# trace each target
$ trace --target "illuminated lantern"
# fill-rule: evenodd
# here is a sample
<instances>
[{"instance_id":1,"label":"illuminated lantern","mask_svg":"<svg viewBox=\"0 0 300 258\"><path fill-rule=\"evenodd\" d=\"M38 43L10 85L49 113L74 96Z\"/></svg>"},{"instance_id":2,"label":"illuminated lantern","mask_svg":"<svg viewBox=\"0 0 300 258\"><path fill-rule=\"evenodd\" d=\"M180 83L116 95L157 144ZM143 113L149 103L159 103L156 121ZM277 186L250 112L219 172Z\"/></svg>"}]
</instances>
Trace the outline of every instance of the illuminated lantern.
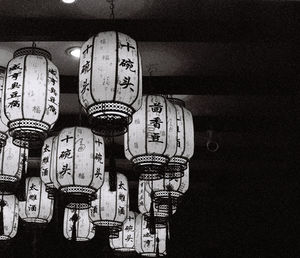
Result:
<instances>
[{"instance_id":1,"label":"illuminated lantern","mask_svg":"<svg viewBox=\"0 0 300 258\"><path fill-rule=\"evenodd\" d=\"M169 211L155 204L155 200L154 183L160 180L147 181L143 180L139 180L138 195L138 208L140 212L144 215L149 224L150 229L151 228L155 226L159 228L165 227L167 223L169 215ZM172 207L172 213L173 215L176 211L176 207Z\"/></svg>"},{"instance_id":2,"label":"illuminated lantern","mask_svg":"<svg viewBox=\"0 0 300 258\"><path fill-rule=\"evenodd\" d=\"M54 201L47 198L46 186L39 177L27 177L26 180L26 201L20 201L19 206L19 211L21 219L26 222L33 223L48 223L51 221L53 214L53 209Z\"/></svg>"},{"instance_id":3,"label":"illuminated lantern","mask_svg":"<svg viewBox=\"0 0 300 258\"><path fill-rule=\"evenodd\" d=\"M127 159L131 160L136 167L141 171L140 179L147 180L158 179L162 177L162 172L164 168L176 151L176 111L174 105L165 98L157 95L151 95L142 97L142 106L133 116L133 122L129 125L127 134L125 135L124 140L125 155Z\"/></svg>"},{"instance_id":4,"label":"illuminated lantern","mask_svg":"<svg viewBox=\"0 0 300 258\"><path fill-rule=\"evenodd\" d=\"M142 214L139 214L136 219L135 240L135 246L137 253L143 256L154 257L160 256L164 256L167 254L166 249L167 233L167 229L166 227L160 228L156 228L155 233L151 234L147 226L147 222Z\"/></svg>"},{"instance_id":5,"label":"illuminated lantern","mask_svg":"<svg viewBox=\"0 0 300 258\"><path fill-rule=\"evenodd\" d=\"M128 217L127 218L124 222L122 228L122 229L119 233L118 238L116 238L110 239L110 246L114 251L122 253L130 253L135 252L135 223L137 214L135 212L129 211Z\"/></svg>"},{"instance_id":6,"label":"illuminated lantern","mask_svg":"<svg viewBox=\"0 0 300 258\"><path fill-rule=\"evenodd\" d=\"M141 61L137 44L133 39L123 33L112 31L102 32L92 37L84 43L81 49L79 77L79 98L81 104L87 112L92 129L94 133L105 136L114 135L120 135L125 133L129 124L131 123L133 113L140 108L142 92L142 74Z\"/></svg>"},{"instance_id":7,"label":"illuminated lantern","mask_svg":"<svg viewBox=\"0 0 300 258\"><path fill-rule=\"evenodd\" d=\"M187 167L182 178L168 178L164 177L163 179L153 181L151 185L154 192L154 194L155 204L158 205L160 210L164 210L168 211L171 207L172 210L176 210L178 204L181 199L182 195L188 190L189 184L189 167L187 163Z\"/></svg>"},{"instance_id":8,"label":"illuminated lantern","mask_svg":"<svg viewBox=\"0 0 300 258\"><path fill-rule=\"evenodd\" d=\"M59 109L59 73L57 68L51 61L51 55L45 50L33 47L31 48L23 48L15 51L13 59L8 63L3 95L3 113L2 120L8 126L10 135L15 139L14 144L26 147L41 147L41 146L49 131L54 125L58 117Z\"/></svg>"},{"instance_id":9,"label":"illuminated lantern","mask_svg":"<svg viewBox=\"0 0 300 258\"><path fill-rule=\"evenodd\" d=\"M0 240L9 240L14 237L17 233L18 226L19 212L19 203L17 198L13 195L9 195L1 194L0 197Z\"/></svg>"},{"instance_id":10,"label":"illuminated lantern","mask_svg":"<svg viewBox=\"0 0 300 258\"><path fill-rule=\"evenodd\" d=\"M6 145L0 150L0 191L8 193L12 193L16 191L17 185L22 177L20 176L25 177L26 174L22 175L22 171L26 172L27 168L28 150L14 145L12 142L12 137L8 137ZM22 169L25 165L24 170Z\"/></svg>"},{"instance_id":11,"label":"illuminated lantern","mask_svg":"<svg viewBox=\"0 0 300 258\"><path fill-rule=\"evenodd\" d=\"M94 225L103 227L112 228L117 231L121 231L123 223L127 217L129 210L129 188L127 178L123 174L117 173L116 176L116 191L110 191L110 186L109 181L110 173L105 171L104 178L104 182L102 186L97 193L97 200L92 201L90 211L89 213L90 219Z\"/></svg>"},{"instance_id":12,"label":"illuminated lantern","mask_svg":"<svg viewBox=\"0 0 300 258\"><path fill-rule=\"evenodd\" d=\"M95 233L94 225L90 222L88 213L88 209L81 209L81 210L65 208L64 214L63 229L63 233L65 238L69 240L76 241L86 241L90 240L94 237Z\"/></svg>"},{"instance_id":13,"label":"illuminated lantern","mask_svg":"<svg viewBox=\"0 0 300 258\"><path fill-rule=\"evenodd\" d=\"M171 158L168 164L167 168L165 172L165 177L172 178L177 178L183 176L183 171L187 168L187 164L193 155L194 151L194 133L193 118L191 112L184 107L184 103L181 99L170 98L169 101L173 103L176 109L177 133L177 146L175 155Z\"/></svg>"},{"instance_id":14,"label":"illuminated lantern","mask_svg":"<svg viewBox=\"0 0 300 258\"><path fill-rule=\"evenodd\" d=\"M48 137L44 142L44 144L42 148L41 163L40 174L41 180L45 183L46 187L46 191L48 192L48 198L50 199L54 199L54 194L56 189L53 182L54 172L53 167L54 157L55 155L53 150L54 146L54 137Z\"/></svg>"},{"instance_id":15,"label":"illuminated lantern","mask_svg":"<svg viewBox=\"0 0 300 258\"><path fill-rule=\"evenodd\" d=\"M0 113L0 148L4 146L6 143L7 135L6 133L8 129L6 125L2 122L1 115ZM5 70L6 69L1 66L0 67L0 107L2 110L2 104L1 106L2 101L2 97L4 84Z\"/></svg>"},{"instance_id":16,"label":"illuminated lantern","mask_svg":"<svg viewBox=\"0 0 300 258\"><path fill-rule=\"evenodd\" d=\"M66 194L66 199L68 203L67 208L89 208L89 202L95 198L95 193L102 185L104 181L104 164L105 160L104 147L104 142L101 136L94 135L90 129L82 127L70 127L62 130L54 140L53 151L55 154L53 160L54 177L53 180L55 187Z\"/></svg>"}]
</instances>

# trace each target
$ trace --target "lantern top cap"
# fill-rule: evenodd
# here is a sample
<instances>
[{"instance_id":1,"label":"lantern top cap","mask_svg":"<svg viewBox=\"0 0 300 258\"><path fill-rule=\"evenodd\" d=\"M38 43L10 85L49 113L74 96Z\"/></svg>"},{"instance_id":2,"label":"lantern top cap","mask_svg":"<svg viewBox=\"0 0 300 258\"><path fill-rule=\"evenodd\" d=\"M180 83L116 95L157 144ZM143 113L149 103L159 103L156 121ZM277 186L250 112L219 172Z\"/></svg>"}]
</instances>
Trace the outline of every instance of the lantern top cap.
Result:
<instances>
[{"instance_id":1,"label":"lantern top cap","mask_svg":"<svg viewBox=\"0 0 300 258\"><path fill-rule=\"evenodd\" d=\"M46 50L41 48L33 47L26 47L18 49L17 49L14 53L13 57L15 58L20 56L29 55L33 55L42 56L50 60L52 59L52 57L50 53Z\"/></svg>"},{"instance_id":2,"label":"lantern top cap","mask_svg":"<svg viewBox=\"0 0 300 258\"><path fill-rule=\"evenodd\" d=\"M168 97L167 99L173 104L175 104L182 107L185 107L185 102L183 100L176 98Z\"/></svg>"}]
</instances>

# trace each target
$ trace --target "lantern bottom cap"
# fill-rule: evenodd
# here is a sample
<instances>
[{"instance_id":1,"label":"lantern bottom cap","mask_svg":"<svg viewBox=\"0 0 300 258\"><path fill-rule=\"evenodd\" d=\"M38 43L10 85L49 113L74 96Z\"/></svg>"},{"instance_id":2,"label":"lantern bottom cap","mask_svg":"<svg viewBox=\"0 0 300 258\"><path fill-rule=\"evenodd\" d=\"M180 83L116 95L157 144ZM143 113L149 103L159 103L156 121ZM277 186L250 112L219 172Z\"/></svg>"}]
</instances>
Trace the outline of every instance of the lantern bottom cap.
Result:
<instances>
[{"instance_id":1,"label":"lantern bottom cap","mask_svg":"<svg viewBox=\"0 0 300 258\"><path fill-rule=\"evenodd\" d=\"M122 230L122 227L123 223L121 222L109 220L97 220L93 221L92 219L92 223L97 226L101 227L105 227L114 228L109 230L113 230L114 234L116 232L118 232Z\"/></svg>"},{"instance_id":2,"label":"lantern bottom cap","mask_svg":"<svg viewBox=\"0 0 300 258\"><path fill-rule=\"evenodd\" d=\"M28 119L19 119L21 120L16 120L9 122L8 126L9 128L9 134L14 138L13 143L17 146L27 148L40 148L43 144L45 139L46 139L49 129L50 131L50 126L46 123L40 121Z\"/></svg>"},{"instance_id":3,"label":"lantern bottom cap","mask_svg":"<svg viewBox=\"0 0 300 258\"><path fill-rule=\"evenodd\" d=\"M19 178L11 176L5 175L0 175L0 192L3 192L5 194L12 194L16 192L18 184L17 185L17 180L18 182Z\"/></svg>"},{"instance_id":4,"label":"lantern bottom cap","mask_svg":"<svg viewBox=\"0 0 300 258\"><path fill-rule=\"evenodd\" d=\"M89 118L89 122L92 128L93 133L97 135L104 136L117 136L122 135L127 132L127 126L131 123L132 119L132 114L134 113L134 109L128 105L118 102L100 102L102 103L97 103L89 107L87 111Z\"/></svg>"},{"instance_id":5,"label":"lantern bottom cap","mask_svg":"<svg viewBox=\"0 0 300 258\"><path fill-rule=\"evenodd\" d=\"M23 218L21 219L28 223L35 223L42 224L50 222L46 219L40 218L30 218L26 217L28 218Z\"/></svg>"},{"instance_id":6,"label":"lantern bottom cap","mask_svg":"<svg viewBox=\"0 0 300 258\"><path fill-rule=\"evenodd\" d=\"M6 141L8 137L6 133L0 132L0 148L4 147L6 145Z\"/></svg>"},{"instance_id":7,"label":"lantern bottom cap","mask_svg":"<svg viewBox=\"0 0 300 258\"><path fill-rule=\"evenodd\" d=\"M140 253L141 256L152 257L156 257L157 256L156 252L151 253L151 252L147 253ZM166 254L160 253L159 252L159 256L166 256Z\"/></svg>"},{"instance_id":8,"label":"lantern bottom cap","mask_svg":"<svg viewBox=\"0 0 300 258\"><path fill-rule=\"evenodd\" d=\"M189 160L186 158L176 156L171 158L166 168L166 170L164 174L165 176L165 178L171 179L180 178L184 176L184 170L188 169L187 168L187 165Z\"/></svg>"},{"instance_id":9,"label":"lantern bottom cap","mask_svg":"<svg viewBox=\"0 0 300 258\"><path fill-rule=\"evenodd\" d=\"M87 241L91 240L93 238L91 237L92 238L80 237L76 237L76 241L80 242ZM71 237L67 238L67 239L71 241L73 239Z\"/></svg>"},{"instance_id":10,"label":"lantern bottom cap","mask_svg":"<svg viewBox=\"0 0 300 258\"><path fill-rule=\"evenodd\" d=\"M168 220L168 214L166 211L165 213L161 212L154 212L154 223L156 228L165 228L167 226ZM145 215L145 222L146 220L148 224L150 221L150 212L147 212Z\"/></svg>"},{"instance_id":11,"label":"lantern bottom cap","mask_svg":"<svg viewBox=\"0 0 300 258\"><path fill-rule=\"evenodd\" d=\"M0 241L2 240L6 241L7 240L13 239L9 236L7 235L0 235Z\"/></svg>"},{"instance_id":12,"label":"lantern bottom cap","mask_svg":"<svg viewBox=\"0 0 300 258\"><path fill-rule=\"evenodd\" d=\"M113 251L116 252L116 256L117 255L118 255L117 253L120 252L122 256L126 255L128 252L128 255L131 255L136 252L135 248L128 248L122 247L120 248L114 248Z\"/></svg>"}]
</instances>

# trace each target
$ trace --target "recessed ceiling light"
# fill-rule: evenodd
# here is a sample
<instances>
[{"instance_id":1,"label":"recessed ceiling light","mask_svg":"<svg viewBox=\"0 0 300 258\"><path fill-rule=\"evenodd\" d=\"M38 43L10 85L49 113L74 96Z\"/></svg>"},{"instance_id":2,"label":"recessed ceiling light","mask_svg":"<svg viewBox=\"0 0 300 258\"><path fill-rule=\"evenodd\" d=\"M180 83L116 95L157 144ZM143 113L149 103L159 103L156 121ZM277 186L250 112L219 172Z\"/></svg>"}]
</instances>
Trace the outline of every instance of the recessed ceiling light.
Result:
<instances>
[{"instance_id":1,"label":"recessed ceiling light","mask_svg":"<svg viewBox=\"0 0 300 258\"><path fill-rule=\"evenodd\" d=\"M80 51L81 51L80 47L70 47L72 48L68 48L66 51L67 54L72 56L76 58L79 58L80 56Z\"/></svg>"},{"instance_id":2,"label":"recessed ceiling light","mask_svg":"<svg viewBox=\"0 0 300 258\"><path fill-rule=\"evenodd\" d=\"M67 4L71 4L75 2L77 0L60 0L64 3Z\"/></svg>"}]
</instances>

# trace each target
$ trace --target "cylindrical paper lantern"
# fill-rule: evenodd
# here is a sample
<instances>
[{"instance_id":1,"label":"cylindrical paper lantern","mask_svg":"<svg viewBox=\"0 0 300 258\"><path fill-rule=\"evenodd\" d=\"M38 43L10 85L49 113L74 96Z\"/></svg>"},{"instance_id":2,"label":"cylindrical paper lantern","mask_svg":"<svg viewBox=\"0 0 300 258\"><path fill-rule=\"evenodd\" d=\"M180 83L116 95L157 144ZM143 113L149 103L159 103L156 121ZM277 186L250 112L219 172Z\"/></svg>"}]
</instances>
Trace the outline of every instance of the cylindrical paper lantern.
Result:
<instances>
[{"instance_id":1,"label":"cylindrical paper lantern","mask_svg":"<svg viewBox=\"0 0 300 258\"><path fill-rule=\"evenodd\" d=\"M8 130L7 126L4 124L1 118L1 111L0 114L0 148L1 148L6 145L7 134L6 134ZM2 99L3 91L5 76L5 68L1 66L0 67L0 107L2 110Z\"/></svg>"},{"instance_id":2,"label":"cylindrical paper lantern","mask_svg":"<svg viewBox=\"0 0 300 258\"><path fill-rule=\"evenodd\" d=\"M54 125L58 117L59 109L59 73L57 68L51 61L51 55L45 50L33 47L34 48L25 48L17 50L14 54L14 58L8 63L6 75L6 80L3 91L3 121L8 126L10 135L15 139L14 143L18 145L29 147L39 147L41 146L49 131Z\"/></svg>"},{"instance_id":3,"label":"cylindrical paper lantern","mask_svg":"<svg viewBox=\"0 0 300 258\"><path fill-rule=\"evenodd\" d=\"M18 199L14 196L16 195L9 195L1 194L0 197L0 224L1 222L0 229L0 240L9 240L14 237L17 233L18 226L19 212L19 204Z\"/></svg>"},{"instance_id":4,"label":"cylindrical paper lantern","mask_svg":"<svg viewBox=\"0 0 300 258\"><path fill-rule=\"evenodd\" d=\"M63 229L63 233L65 238L69 240L78 241L86 241L90 240L94 237L95 233L94 227L92 223L90 222L88 214L88 209L81 209L81 210L65 208L64 214Z\"/></svg>"},{"instance_id":5,"label":"cylindrical paper lantern","mask_svg":"<svg viewBox=\"0 0 300 258\"><path fill-rule=\"evenodd\" d=\"M54 175L53 182L56 188L57 188L66 194L67 202L69 202L68 208L89 208L88 202L95 198L96 191L101 187L104 181L104 165L105 159L104 146L104 142L101 136L94 135L90 129L82 127L73 127L63 129L54 140L54 150L55 156L53 159L53 163Z\"/></svg>"},{"instance_id":6,"label":"cylindrical paper lantern","mask_svg":"<svg viewBox=\"0 0 300 258\"><path fill-rule=\"evenodd\" d=\"M102 32L92 37L84 43L81 49L79 77L79 96L80 102L86 111L94 133L105 136L122 134L127 130L127 125L131 123L133 113L138 110L141 104L142 88L142 73L141 62L137 44L133 39L123 33L112 31Z\"/></svg>"},{"instance_id":7,"label":"cylindrical paper lantern","mask_svg":"<svg viewBox=\"0 0 300 258\"><path fill-rule=\"evenodd\" d=\"M39 223L48 223L51 221L53 214L53 209L54 201L47 198L46 185L41 181L40 177L27 177L26 180L26 201L21 201L19 204L19 211L21 219L25 221L25 222L41 224Z\"/></svg>"},{"instance_id":8,"label":"cylindrical paper lantern","mask_svg":"<svg viewBox=\"0 0 300 258\"><path fill-rule=\"evenodd\" d=\"M122 253L130 253L135 252L135 223L137 214L135 212L129 211L127 219L123 222L122 229L119 233L118 238L111 238L110 241L110 246L114 251Z\"/></svg>"},{"instance_id":9,"label":"cylindrical paper lantern","mask_svg":"<svg viewBox=\"0 0 300 258\"><path fill-rule=\"evenodd\" d=\"M125 135L124 140L125 155L127 159L131 160L135 166L141 170L140 179L147 180L158 179L162 177L161 173L171 157L173 157L176 151L176 111L174 105L165 98L157 95L150 95L148 96L143 96L142 102L142 106L133 116L133 122L129 125L127 134Z\"/></svg>"},{"instance_id":10,"label":"cylindrical paper lantern","mask_svg":"<svg viewBox=\"0 0 300 258\"><path fill-rule=\"evenodd\" d=\"M141 214L139 214L136 219L136 227L135 244L137 253L143 256L152 257L156 257L157 255L161 256L165 256L167 254L166 249L167 232L167 228L166 227L162 228L156 228L155 233L156 234L151 234L147 226L148 222L145 220L145 216Z\"/></svg>"},{"instance_id":11,"label":"cylindrical paper lantern","mask_svg":"<svg viewBox=\"0 0 300 258\"><path fill-rule=\"evenodd\" d=\"M187 167L182 178L172 178L174 179L164 177L163 179L152 181L154 182L149 182L151 187L154 192L154 197L156 205L158 205L159 209L168 211L171 207L173 210L177 208L178 204L180 201L183 194L188 190L189 184L189 167L187 163Z\"/></svg>"},{"instance_id":12,"label":"cylindrical paper lantern","mask_svg":"<svg viewBox=\"0 0 300 258\"><path fill-rule=\"evenodd\" d=\"M168 164L167 168L165 172L165 177L170 178L177 178L183 176L183 171L187 168L187 164L193 155L194 151L194 133L193 118L191 112L184 107L184 103L181 99L169 98L168 100L174 104L176 110L177 138L177 146L175 155L171 158Z\"/></svg>"},{"instance_id":13,"label":"cylindrical paper lantern","mask_svg":"<svg viewBox=\"0 0 300 258\"><path fill-rule=\"evenodd\" d=\"M50 199L54 199L54 194L56 189L53 182L54 172L53 165L54 159L56 156L54 152L53 146L55 142L53 137L48 137L44 142L44 144L42 148L41 161L40 174L41 180L45 183L46 187L46 191L48 192L48 198Z\"/></svg>"},{"instance_id":14,"label":"cylindrical paper lantern","mask_svg":"<svg viewBox=\"0 0 300 258\"><path fill-rule=\"evenodd\" d=\"M97 199L92 202L89 214L91 220L93 224L97 226L113 228L118 231L120 231L123 223L127 217L129 210L129 188L127 178L123 174L117 173L116 176L116 191L110 191L109 178L109 172L105 172L104 177L104 182L101 188L97 192Z\"/></svg>"},{"instance_id":15,"label":"cylindrical paper lantern","mask_svg":"<svg viewBox=\"0 0 300 258\"><path fill-rule=\"evenodd\" d=\"M12 143L12 137L8 137L6 144L3 148L0 148L0 191L3 191L7 193L14 193L16 190L17 184L20 180L22 175L23 165L25 165L24 170L26 174L27 167L28 153L28 149L23 148L16 146ZM23 161L24 159L25 157L25 161Z\"/></svg>"},{"instance_id":16,"label":"cylindrical paper lantern","mask_svg":"<svg viewBox=\"0 0 300 258\"><path fill-rule=\"evenodd\" d=\"M168 221L169 213L169 211L157 205L156 206L155 199L154 184L157 180L150 181L140 180L139 179L138 198L138 208L140 212L144 215L145 215L145 218L150 224L152 219L154 220L153 222L156 226L157 227L162 228L160 227L165 227ZM176 211L177 207L173 206L172 209L172 213L173 215ZM153 214L151 214L152 212L153 209Z\"/></svg>"}]
</instances>

